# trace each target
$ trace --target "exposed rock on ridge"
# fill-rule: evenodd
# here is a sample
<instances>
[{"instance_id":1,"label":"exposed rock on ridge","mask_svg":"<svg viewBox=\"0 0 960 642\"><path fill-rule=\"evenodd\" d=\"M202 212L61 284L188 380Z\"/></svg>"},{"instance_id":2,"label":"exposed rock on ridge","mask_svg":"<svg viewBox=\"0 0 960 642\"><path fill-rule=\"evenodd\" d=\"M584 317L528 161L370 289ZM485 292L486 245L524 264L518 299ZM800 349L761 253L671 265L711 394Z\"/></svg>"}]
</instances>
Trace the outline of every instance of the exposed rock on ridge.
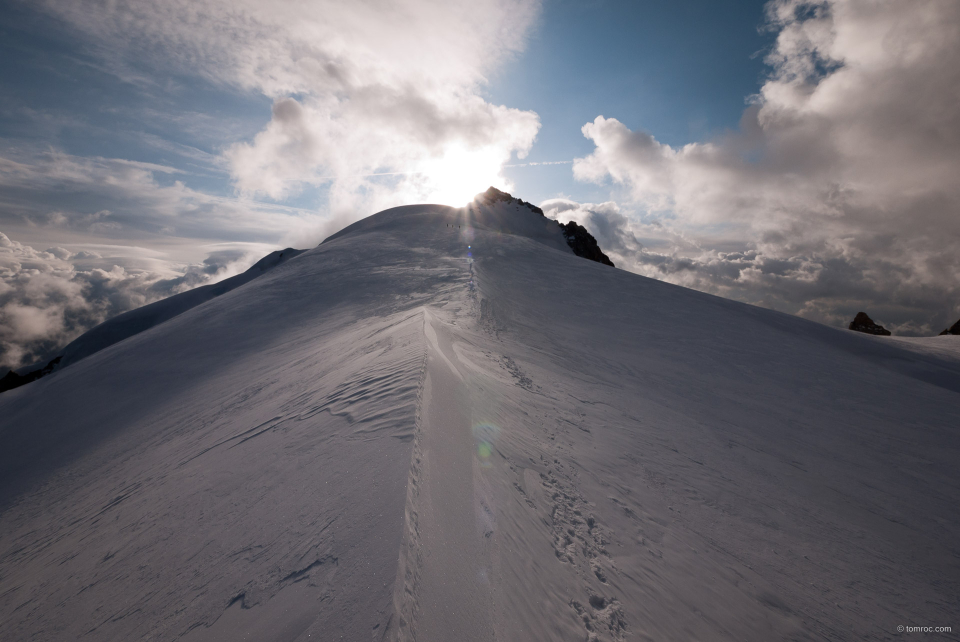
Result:
<instances>
[{"instance_id":1,"label":"exposed rock on ridge","mask_svg":"<svg viewBox=\"0 0 960 642\"><path fill-rule=\"evenodd\" d=\"M890 336L891 332L887 330L882 326L875 323L866 313L861 311L857 313L854 319L849 325L849 329L859 332L880 336Z\"/></svg>"},{"instance_id":2,"label":"exposed rock on ridge","mask_svg":"<svg viewBox=\"0 0 960 642\"><path fill-rule=\"evenodd\" d=\"M62 357L58 356L52 360L44 367L27 372L21 375L16 372L11 370L0 379L0 393L9 390L31 382L52 372L60 361Z\"/></svg>"},{"instance_id":3,"label":"exposed rock on ridge","mask_svg":"<svg viewBox=\"0 0 960 642\"><path fill-rule=\"evenodd\" d=\"M947 335L960 335L960 320L959 320L950 327L944 330L940 334L940 336Z\"/></svg>"},{"instance_id":4,"label":"exposed rock on ridge","mask_svg":"<svg viewBox=\"0 0 960 642\"><path fill-rule=\"evenodd\" d=\"M573 251L579 256L613 267L615 267L613 263L608 256L603 253L594 237L582 226L573 221L569 221L566 225L561 224L566 241Z\"/></svg>"},{"instance_id":5,"label":"exposed rock on ridge","mask_svg":"<svg viewBox=\"0 0 960 642\"><path fill-rule=\"evenodd\" d=\"M597 262L614 267L614 263L603 253L594 237L582 226L573 221L563 224L557 221L568 245L576 255ZM545 217L543 210L535 205L514 197L491 186L487 191L477 196L475 200L482 203L490 205L499 202L516 203L529 209Z\"/></svg>"}]
</instances>

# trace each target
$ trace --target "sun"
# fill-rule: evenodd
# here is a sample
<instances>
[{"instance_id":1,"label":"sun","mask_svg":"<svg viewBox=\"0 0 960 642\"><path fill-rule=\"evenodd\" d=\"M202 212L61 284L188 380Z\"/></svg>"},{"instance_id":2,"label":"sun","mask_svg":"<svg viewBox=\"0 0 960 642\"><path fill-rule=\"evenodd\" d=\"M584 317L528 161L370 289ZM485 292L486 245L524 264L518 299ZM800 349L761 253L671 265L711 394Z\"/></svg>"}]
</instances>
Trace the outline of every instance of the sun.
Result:
<instances>
[{"instance_id":1,"label":"sun","mask_svg":"<svg viewBox=\"0 0 960 642\"><path fill-rule=\"evenodd\" d=\"M491 186L506 188L505 180L500 174L500 170L505 161L502 150L491 148L467 149L461 146L448 147L442 156L425 161L420 172L426 179L429 189L428 201L455 207L460 207L472 201L476 195Z\"/></svg>"}]
</instances>

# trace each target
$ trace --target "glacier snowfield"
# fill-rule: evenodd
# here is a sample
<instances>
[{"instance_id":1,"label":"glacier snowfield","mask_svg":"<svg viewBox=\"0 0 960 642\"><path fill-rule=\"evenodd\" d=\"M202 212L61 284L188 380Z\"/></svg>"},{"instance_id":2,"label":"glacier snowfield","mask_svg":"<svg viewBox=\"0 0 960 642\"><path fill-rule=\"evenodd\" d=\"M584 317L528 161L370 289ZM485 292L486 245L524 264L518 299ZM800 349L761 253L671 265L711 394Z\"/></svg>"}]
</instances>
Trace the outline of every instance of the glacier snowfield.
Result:
<instances>
[{"instance_id":1,"label":"glacier snowfield","mask_svg":"<svg viewBox=\"0 0 960 642\"><path fill-rule=\"evenodd\" d=\"M0 640L172 640L195 641L415 640L422 641L896 640L899 626L952 626L956 637L960 626L960 336L905 340L856 334L652 280L573 256L555 223L511 202L467 207L409 206L375 214L245 283L32 383L0 395Z\"/></svg>"}]
</instances>

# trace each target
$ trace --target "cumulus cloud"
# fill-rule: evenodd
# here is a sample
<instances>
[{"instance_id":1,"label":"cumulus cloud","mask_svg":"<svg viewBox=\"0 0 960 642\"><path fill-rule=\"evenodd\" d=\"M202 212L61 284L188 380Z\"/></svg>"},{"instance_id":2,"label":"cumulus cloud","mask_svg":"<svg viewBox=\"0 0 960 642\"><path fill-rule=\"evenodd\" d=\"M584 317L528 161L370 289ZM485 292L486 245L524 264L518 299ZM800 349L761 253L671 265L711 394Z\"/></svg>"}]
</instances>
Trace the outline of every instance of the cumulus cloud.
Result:
<instances>
[{"instance_id":1,"label":"cumulus cloud","mask_svg":"<svg viewBox=\"0 0 960 642\"><path fill-rule=\"evenodd\" d=\"M714 294L796 314L834 325L846 325L859 309L870 309L872 315L900 335L926 335L937 333L960 317L960 308L941 287L922 287L894 296L878 295L875 284L862 268L834 257L771 252L767 246L747 240L727 240L705 233L681 229L671 221L628 214L616 203L579 203L566 199L551 199L540 204L547 215L563 222L574 220L587 228L618 267L643 275Z\"/></svg>"},{"instance_id":2,"label":"cumulus cloud","mask_svg":"<svg viewBox=\"0 0 960 642\"><path fill-rule=\"evenodd\" d=\"M513 155L525 156L540 128L537 114L488 103L479 95L489 73L522 48L527 30L539 12L539 0L403 0L387 3L371 0L323 0L315 2L240 0L172 0L160 3L142 0L45 0L43 7L90 36L104 58L122 59L202 76L212 82L258 92L274 100L270 122L252 141L234 143L223 152L239 192L282 200L308 185L329 185L331 211L427 199L464 200L490 183L505 185L499 170ZM449 185L465 176L472 180L470 185Z\"/></svg>"},{"instance_id":3,"label":"cumulus cloud","mask_svg":"<svg viewBox=\"0 0 960 642\"><path fill-rule=\"evenodd\" d=\"M58 349L90 328L113 316L187 289L226 278L245 269L261 256L260 248L230 247L212 251L201 264L188 265L177 273L172 271L161 272L135 267L123 267L109 257L87 250L76 252L60 247L39 250L13 240L0 232L0 368L16 368L51 358Z\"/></svg>"},{"instance_id":4,"label":"cumulus cloud","mask_svg":"<svg viewBox=\"0 0 960 642\"><path fill-rule=\"evenodd\" d=\"M960 313L960 167L960 117L956 89L960 84L960 6L952 0L922 0L906 3L865 0L776 0L767 5L768 24L779 34L767 60L772 72L743 115L739 130L711 141L676 147L665 145L644 131L632 131L615 118L598 117L582 129L597 149L574 163L575 178L600 183L610 180L634 215L621 226L647 238L646 249L622 259L636 271L835 324L844 323L861 307L905 334L930 333Z\"/></svg>"},{"instance_id":5,"label":"cumulus cloud","mask_svg":"<svg viewBox=\"0 0 960 642\"><path fill-rule=\"evenodd\" d=\"M563 223L573 221L588 229L605 253L610 255L616 265L643 250L644 246L636 235L636 226L622 213L619 205L612 201L599 204L581 203L562 198L548 199L539 205L546 215Z\"/></svg>"}]
</instances>

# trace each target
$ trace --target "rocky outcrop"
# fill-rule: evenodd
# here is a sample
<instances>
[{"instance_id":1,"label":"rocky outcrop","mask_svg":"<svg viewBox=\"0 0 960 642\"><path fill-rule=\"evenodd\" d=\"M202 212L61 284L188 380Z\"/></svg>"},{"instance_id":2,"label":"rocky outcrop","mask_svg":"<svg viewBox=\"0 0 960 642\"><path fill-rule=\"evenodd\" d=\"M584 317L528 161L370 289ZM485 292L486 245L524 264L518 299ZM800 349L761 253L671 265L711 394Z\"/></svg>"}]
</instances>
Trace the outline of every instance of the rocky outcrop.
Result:
<instances>
[{"instance_id":1,"label":"rocky outcrop","mask_svg":"<svg viewBox=\"0 0 960 642\"><path fill-rule=\"evenodd\" d=\"M594 237L582 226L572 221L564 224L557 221L568 245L575 255L610 266L615 267L614 263L603 253ZM527 208L536 213L546 218L542 209L530 203L514 197L491 186L483 193L478 195L475 200L480 204L491 205L500 202L509 204L514 203Z\"/></svg>"},{"instance_id":2,"label":"rocky outcrop","mask_svg":"<svg viewBox=\"0 0 960 642\"><path fill-rule=\"evenodd\" d=\"M942 331L939 335L960 335L960 320L959 320L950 327Z\"/></svg>"},{"instance_id":3,"label":"rocky outcrop","mask_svg":"<svg viewBox=\"0 0 960 642\"><path fill-rule=\"evenodd\" d=\"M51 373L62 358L58 356L49 362L46 366L26 373L22 375L11 370L0 379L0 392L4 392L11 389L24 385Z\"/></svg>"},{"instance_id":4,"label":"rocky outcrop","mask_svg":"<svg viewBox=\"0 0 960 642\"><path fill-rule=\"evenodd\" d=\"M849 325L849 329L859 332L880 336L890 336L891 332L887 330L882 326L877 324L864 312L858 312L854 319Z\"/></svg>"},{"instance_id":5,"label":"rocky outcrop","mask_svg":"<svg viewBox=\"0 0 960 642\"><path fill-rule=\"evenodd\" d=\"M508 193L503 192L491 186L483 193L478 195L475 200L483 204L492 205L498 202L511 203L515 203L525 207L538 214L545 216L542 209L530 203L526 202L521 199L514 197Z\"/></svg>"},{"instance_id":6,"label":"rocky outcrop","mask_svg":"<svg viewBox=\"0 0 960 642\"><path fill-rule=\"evenodd\" d=\"M594 237L582 226L570 220L566 225L561 224L565 239L576 255L613 267L615 267L613 263L608 256L603 253Z\"/></svg>"}]
</instances>

